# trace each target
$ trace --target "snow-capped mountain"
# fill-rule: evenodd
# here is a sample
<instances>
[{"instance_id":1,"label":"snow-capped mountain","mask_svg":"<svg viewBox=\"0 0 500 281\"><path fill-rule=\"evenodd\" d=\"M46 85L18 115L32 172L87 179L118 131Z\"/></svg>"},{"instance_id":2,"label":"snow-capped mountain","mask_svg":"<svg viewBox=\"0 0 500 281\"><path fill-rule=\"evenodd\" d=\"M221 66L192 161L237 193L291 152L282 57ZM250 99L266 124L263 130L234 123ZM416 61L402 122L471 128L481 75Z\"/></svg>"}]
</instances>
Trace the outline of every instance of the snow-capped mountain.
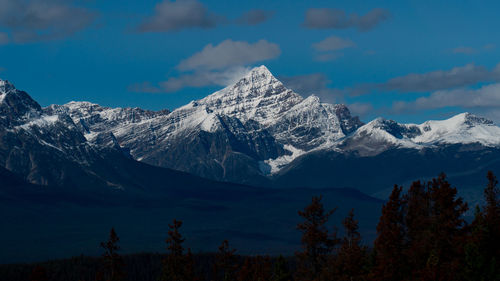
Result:
<instances>
[{"instance_id":1,"label":"snow-capped mountain","mask_svg":"<svg viewBox=\"0 0 500 281\"><path fill-rule=\"evenodd\" d=\"M107 132L115 137L121 146L127 148L135 159L154 165L172 168L215 179L245 182L251 175L264 181L266 173L276 170L290 162L297 156L309 151L331 147L337 141L343 138L362 125L357 117L352 117L345 106L321 103L317 97L311 96L305 99L285 86L273 76L264 65L253 69L236 83L197 101L192 102L171 112L164 111L156 113L137 109L121 109L103 108L97 105L85 102L73 102L60 106L50 106L46 111L68 113L89 141L93 141L96 133Z\"/></svg>"},{"instance_id":2,"label":"snow-capped mountain","mask_svg":"<svg viewBox=\"0 0 500 281\"><path fill-rule=\"evenodd\" d=\"M407 148L422 149L428 147L444 146L455 144L472 144L476 143L486 147L500 147L500 127L494 125L492 121L474 115L469 113L461 113L446 120L434 121L427 121L421 124L401 124L394 121L378 118L366 124L358 129L355 133L344 140L339 147L345 150L355 150L364 155L375 155L391 148Z\"/></svg>"},{"instance_id":3,"label":"snow-capped mountain","mask_svg":"<svg viewBox=\"0 0 500 281\"><path fill-rule=\"evenodd\" d=\"M75 124L70 116L63 112L56 112L48 108L44 109L25 92L16 89L12 84L7 81L0 80L0 166L35 184L59 186L70 186L74 188L95 188L102 187L123 188L119 175L120 171L115 169L116 165L110 165L113 161L126 162L129 158L112 135L107 132L95 132L94 142L89 142L82 133L82 124Z\"/></svg>"},{"instance_id":4,"label":"snow-capped mountain","mask_svg":"<svg viewBox=\"0 0 500 281\"><path fill-rule=\"evenodd\" d=\"M490 121L465 112L444 121L428 121L421 124L401 124L394 121L378 118L366 124L352 116L345 105L323 103L314 95L305 98L285 87L264 65L253 69L234 84L212 94L174 110L152 111L135 108L110 108L87 102L74 102L42 108L24 92L16 90L9 82L0 80L0 123L4 129L3 134L17 137L28 132L42 145L51 147L67 155L71 160L81 164L90 162L80 153L72 151L75 147L83 147L87 150L109 149L129 153L133 159L149 164L187 172L212 179L242 183L267 184L276 175L281 175L295 166L292 162L298 163L312 154L320 156L323 151L365 157L373 157L395 149L410 149L418 151L456 145L478 145L485 148L500 148L500 129ZM3 162L6 167L12 164L9 157L4 156ZM16 149L14 145L3 154L11 154Z\"/></svg>"}]
</instances>

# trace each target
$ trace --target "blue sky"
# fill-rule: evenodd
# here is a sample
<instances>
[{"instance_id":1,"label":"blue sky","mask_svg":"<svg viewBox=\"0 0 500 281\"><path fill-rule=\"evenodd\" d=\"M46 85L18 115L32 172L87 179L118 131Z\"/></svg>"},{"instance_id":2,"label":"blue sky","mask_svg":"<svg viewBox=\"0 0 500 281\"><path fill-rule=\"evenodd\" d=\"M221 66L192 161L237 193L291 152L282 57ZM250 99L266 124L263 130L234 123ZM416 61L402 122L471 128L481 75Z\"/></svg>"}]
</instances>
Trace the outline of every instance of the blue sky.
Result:
<instances>
[{"instance_id":1,"label":"blue sky","mask_svg":"<svg viewBox=\"0 0 500 281\"><path fill-rule=\"evenodd\" d=\"M253 66L264 64L287 85L305 96L314 93L324 101L345 103L365 121L381 116L403 122L421 122L428 119L441 119L466 110L500 122L500 70L499 1L491 1L412 1L227 1L181 0L176 1L24 0L0 0L0 78L12 81L19 88L27 91L44 106L78 100L86 100L108 106L135 106L156 110L165 108L173 109L195 99L203 97L231 82L241 73Z\"/></svg>"}]
</instances>

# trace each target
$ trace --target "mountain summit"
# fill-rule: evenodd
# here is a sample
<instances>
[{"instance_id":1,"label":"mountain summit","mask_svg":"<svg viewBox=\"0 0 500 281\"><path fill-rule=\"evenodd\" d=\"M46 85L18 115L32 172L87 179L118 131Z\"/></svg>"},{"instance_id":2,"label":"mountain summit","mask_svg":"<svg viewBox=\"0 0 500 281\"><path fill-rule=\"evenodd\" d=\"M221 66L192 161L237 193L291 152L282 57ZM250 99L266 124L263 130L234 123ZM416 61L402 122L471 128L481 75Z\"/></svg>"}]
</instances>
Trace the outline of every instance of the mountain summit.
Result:
<instances>
[{"instance_id":1,"label":"mountain summit","mask_svg":"<svg viewBox=\"0 0 500 281\"><path fill-rule=\"evenodd\" d=\"M214 93L172 111L151 111L138 108L110 108L87 102L73 102L63 105L52 105L43 109L24 92L16 90L8 81L0 81L0 109L3 117L0 121L11 137L13 132L30 132L31 136L43 132L42 145L57 149L77 163L87 163L95 156L79 153L75 156L70 148L75 146L86 147L85 151L97 151L104 149L123 152L136 160L149 164L178 170L217 180L267 185L271 179L270 175L282 174L290 169L311 155L321 155L325 152L334 152L349 156L373 157L392 150L403 149L419 150L440 148L452 145L468 145L477 144L483 147L500 147L500 129L489 120L464 113L442 121L428 121L421 124L402 124L380 117L364 125L357 117L353 117L346 105L322 103L316 95L305 98L286 87L264 66L254 68L236 82ZM16 163L15 157L10 155L6 163ZM60 135L72 135L65 140Z\"/></svg>"},{"instance_id":2,"label":"mountain summit","mask_svg":"<svg viewBox=\"0 0 500 281\"><path fill-rule=\"evenodd\" d=\"M287 88L278 80L277 80L265 66L261 66L253 69L234 84L229 86L202 99L195 102L193 104L206 106L208 110L213 111L218 114L239 118L243 123L249 120L254 120L262 124L268 124L278 116L298 103L302 101L302 97Z\"/></svg>"},{"instance_id":3,"label":"mountain summit","mask_svg":"<svg viewBox=\"0 0 500 281\"><path fill-rule=\"evenodd\" d=\"M14 85L9 82L10 81L0 79L0 95L4 95L8 92L15 89Z\"/></svg>"}]
</instances>

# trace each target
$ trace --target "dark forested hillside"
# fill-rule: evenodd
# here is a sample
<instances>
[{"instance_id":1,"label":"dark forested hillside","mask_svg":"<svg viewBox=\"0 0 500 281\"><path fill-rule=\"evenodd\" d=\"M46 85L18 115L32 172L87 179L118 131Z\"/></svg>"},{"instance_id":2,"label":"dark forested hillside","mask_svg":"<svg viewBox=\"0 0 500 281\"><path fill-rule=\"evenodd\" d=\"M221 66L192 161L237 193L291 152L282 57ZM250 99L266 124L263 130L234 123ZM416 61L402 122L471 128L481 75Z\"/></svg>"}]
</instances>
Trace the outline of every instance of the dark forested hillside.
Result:
<instances>
[{"instance_id":1,"label":"dark forested hillside","mask_svg":"<svg viewBox=\"0 0 500 281\"><path fill-rule=\"evenodd\" d=\"M383 206L376 230L376 237L373 244L364 238L359 229L359 220L355 209L351 209L340 223L334 221L334 215L339 209L327 206L323 196L313 196L311 202L294 214L299 219L295 231L300 235L296 237L299 247L285 259L281 256L248 254L248 249L241 254L231 241L225 240L213 247L211 254L194 254L190 247L192 234L184 229L184 222L174 219L164 233L164 242L157 250L163 248L166 254L145 254L123 255L123 246L127 245L126 239L121 239L112 227L108 239L100 243L101 258L80 257L33 264L13 264L0 266L0 280L111 280L115 281L126 280L235 280L239 281L262 280L304 281L317 280L409 280L500 280L500 203L498 182L493 173L489 171L484 192L485 203L481 206L475 206L475 216L469 223L464 216L469 207L457 193L457 189L451 185L443 174L429 181L414 181L406 193L401 186L395 185L389 198ZM257 244L265 245L265 237L257 237ZM279 225L275 224L275 233L279 233ZM93 246L99 248L98 243Z\"/></svg>"},{"instance_id":2,"label":"dark forested hillside","mask_svg":"<svg viewBox=\"0 0 500 281\"><path fill-rule=\"evenodd\" d=\"M173 218L182 218L184 222L183 230L189 238L189 246L195 251L210 251L218 245L221 239L229 239L244 254L292 254L299 245L295 228L298 218L292 215L314 195L323 194L325 202L339 207L339 213L332 219L338 221L353 207L359 211L361 229L368 239L375 239L374 228L382 202L353 189L319 189L295 188L287 190L265 189L227 183L218 183L178 172L134 162L133 168L124 167L125 171L149 186L147 190L114 190L103 192L88 192L75 190L70 187L52 187L27 184L9 172L4 172L15 185L7 184L8 180L2 180L0 212L0 240L5 241L0 252L0 263L35 261L78 255L96 255L99 251L94 246L112 225L121 234L125 252L155 251L160 247L169 224Z\"/></svg>"}]
</instances>

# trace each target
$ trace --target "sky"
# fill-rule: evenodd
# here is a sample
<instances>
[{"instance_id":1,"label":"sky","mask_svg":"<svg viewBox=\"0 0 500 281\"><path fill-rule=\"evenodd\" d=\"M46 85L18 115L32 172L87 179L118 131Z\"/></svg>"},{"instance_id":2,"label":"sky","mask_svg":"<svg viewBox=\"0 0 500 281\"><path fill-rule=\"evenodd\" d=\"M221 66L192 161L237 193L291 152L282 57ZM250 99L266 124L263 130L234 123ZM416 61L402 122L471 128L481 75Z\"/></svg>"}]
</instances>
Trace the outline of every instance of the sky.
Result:
<instances>
[{"instance_id":1,"label":"sky","mask_svg":"<svg viewBox=\"0 0 500 281\"><path fill-rule=\"evenodd\" d=\"M0 0L0 79L9 80L19 89L26 91L43 106L66 103L70 101L89 101L110 107L140 107L153 110L174 109L192 100L201 98L235 81L253 67L264 65L289 88L304 96L315 94L324 102L345 104L365 122L379 116L402 122L419 123L429 119L443 119L464 111L479 115L500 123L500 32L499 1L395 1L284 1L160 0L154 1L106 0Z\"/></svg>"}]
</instances>

